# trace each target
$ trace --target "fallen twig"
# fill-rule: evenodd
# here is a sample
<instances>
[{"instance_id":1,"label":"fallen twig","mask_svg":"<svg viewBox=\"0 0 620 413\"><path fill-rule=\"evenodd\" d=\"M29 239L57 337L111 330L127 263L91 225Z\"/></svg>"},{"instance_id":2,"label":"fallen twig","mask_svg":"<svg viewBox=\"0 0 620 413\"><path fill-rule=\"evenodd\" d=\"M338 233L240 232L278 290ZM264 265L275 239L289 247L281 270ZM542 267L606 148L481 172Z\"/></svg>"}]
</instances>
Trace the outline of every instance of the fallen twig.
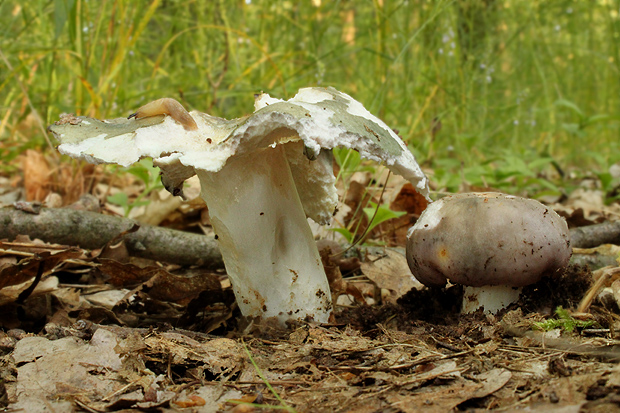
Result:
<instances>
[{"instance_id":1,"label":"fallen twig","mask_svg":"<svg viewBox=\"0 0 620 413\"><path fill-rule=\"evenodd\" d=\"M620 348L617 344L606 346L599 346L590 344L586 344L567 338L553 338L545 337L543 332L527 330L519 327L504 325L503 327L505 334L514 337L527 337L540 346L539 348L545 351L561 351L565 353L596 358L601 360L610 361L616 361L620 360ZM527 349L537 348L532 346Z\"/></svg>"},{"instance_id":2,"label":"fallen twig","mask_svg":"<svg viewBox=\"0 0 620 413\"><path fill-rule=\"evenodd\" d=\"M0 239L14 240L18 235L28 235L32 239L38 238L46 242L75 246L88 249L101 248L120 233L129 229L136 224L140 225L139 230L123 237L130 255L160 261L182 265L198 265L213 268L223 268L223 262L215 238L166 228L140 224L133 220L90 212L61 208L42 208L38 214L33 214L7 207L0 209Z\"/></svg>"},{"instance_id":3,"label":"fallen twig","mask_svg":"<svg viewBox=\"0 0 620 413\"><path fill-rule=\"evenodd\" d=\"M571 247L576 248L590 248L605 244L620 244L620 221L616 221L614 222L606 222L598 224L574 228L570 230Z\"/></svg>"},{"instance_id":4,"label":"fallen twig","mask_svg":"<svg viewBox=\"0 0 620 413\"><path fill-rule=\"evenodd\" d=\"M614 268L601 269L596 272L600 272L597 280L595 276L596 281L590 288L586 294L582 299L575 313L586 313L594 299L607 282L611 277L620 273L620 267L616 267Z\"/></svg>"}]
</instances>

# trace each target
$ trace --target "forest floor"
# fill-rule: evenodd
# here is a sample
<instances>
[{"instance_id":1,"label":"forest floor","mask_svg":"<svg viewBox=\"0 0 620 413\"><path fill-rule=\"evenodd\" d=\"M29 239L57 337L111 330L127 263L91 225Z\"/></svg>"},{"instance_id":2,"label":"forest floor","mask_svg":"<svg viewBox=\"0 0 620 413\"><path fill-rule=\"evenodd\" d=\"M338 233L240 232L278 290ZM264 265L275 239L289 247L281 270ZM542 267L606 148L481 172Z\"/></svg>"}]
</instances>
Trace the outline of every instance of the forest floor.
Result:
<instances>
[{"instance_id":1,"label":"forest floor","mask_svg":"<svg viewBox=\"0 0 620 413\"><path fill-rule=\"evenodd\" d=\"M459 314L463 290L457 286L441 289L421 288L412 280L402 253L403 231L394 231L388 243L394 247L356 247L342 260L324 263L343 274L332 288L338 304L330 324L296 323L283 328L272 322L243 319L236 306L230 285L222 269L190 268L133 257L123 248L122 237L97 249L84 249L21 237L0 242L0 404L7 411L143 411L240 412L289 410L303 412L432 412L492 410L509 411L572 412L620 411L620 314L617 264L600 269L578 262L524 290L519 302L493 316L485 313ZM618 215L596 199L596 190L579 203L570 197L559 201L555 207L574 225L599 223ZM163 223L182 229L209 227L203 204L185 208L175 206ZM12 192L34 190L18 178L1 181L0 201L10 209L39 208L35 203L10 204ZM109 214L119 210L104 202L112 184L108 175L101 172L89 191L101 201L100 210ZM618 252L607 247L593 252L614 262ZM399 219L414 221L419 211L404 206L400 205L407 214ZM389 205L395 210L404 188L398 185ZM113 184L130 191L135 182L121 180ZM386 225L368 239L385 239Z\"/></svg>"}]
</instances>

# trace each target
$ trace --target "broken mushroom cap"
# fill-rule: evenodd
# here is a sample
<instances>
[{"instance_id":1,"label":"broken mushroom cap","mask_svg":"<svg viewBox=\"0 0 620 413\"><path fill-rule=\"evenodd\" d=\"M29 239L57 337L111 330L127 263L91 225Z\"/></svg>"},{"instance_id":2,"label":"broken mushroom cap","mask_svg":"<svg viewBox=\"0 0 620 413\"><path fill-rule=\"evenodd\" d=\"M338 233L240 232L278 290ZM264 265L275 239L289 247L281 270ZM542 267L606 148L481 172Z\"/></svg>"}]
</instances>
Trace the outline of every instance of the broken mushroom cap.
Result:
<instances>
[{"instance_id":1,"label":"broken mushroom cap","mask_svg":"<svg viewBox=\"0 0 620 413\"><path fill-rule=\"evenodd\" d=\"M307 221L307 216L320 224L329 224L338 202L330 152L335 146L357 150L362 157L386 164L389 169L410 181L422 195L428 198L428 182L406 145L392 130L351 97L332 88L306 88L286 102L264 94L256 97L254 114L243 118L228 120L193 111L188 114L181 105L170 99L162 99L143 106L128 118L102 121L90 118L66 116L49 128L61 143L58 148L61 153L93 163L112 163L127 166L144 157L150 157L161 170L163 184L173 195L182 195L183 182L194 174L198 176L224 261L241 311L246 316L276 317L280 320L313 318L317 322L326 322L332 310L329 287L316 245Z\"/></svg>"},{"instance_id":2,"label":"broken mushroom cap","mask_svg":"<svg viewBox=\"0 0 620 413\"><path fill-rule=\"evenodd\" d=\"M497 193L467 193L448 196L433 203L424 211L416 223L408 232L407 259L413 274L420 282L428 286L445 286L447 281L469 287L483 287L490 291L490 298L495 298L499 303L485 303L485 299L466 295L464 299L464 310L471 310L483 305L486 311L493 312L518 298L521 287L538 282L543 276L554 273L568 264L571 254L568 228L565 220L552 210L535 200Z\"/></svg>"}]
</instances>

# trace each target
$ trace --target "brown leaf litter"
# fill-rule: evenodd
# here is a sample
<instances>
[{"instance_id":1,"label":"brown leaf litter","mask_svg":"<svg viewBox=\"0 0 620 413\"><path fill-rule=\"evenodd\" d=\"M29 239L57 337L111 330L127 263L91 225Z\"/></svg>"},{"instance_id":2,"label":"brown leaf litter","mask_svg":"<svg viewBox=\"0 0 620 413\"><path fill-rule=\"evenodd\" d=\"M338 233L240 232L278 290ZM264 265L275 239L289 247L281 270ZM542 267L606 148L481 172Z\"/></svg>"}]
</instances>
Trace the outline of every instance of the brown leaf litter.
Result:
<instances>
[{"instance_id":1,"label":"brown leaf litter","mask_svg":"<svg viewBox=\"0 0 620 413\"><path fill-rule=\"evenodd\" d=\"M332 324L297 323L285 331L267 322L242 319L236 306L230 285L223 271L189 268L128 256L121 236L96 251L23 239L0 243L0 327L0 406L23 411L134 411L243 412L293 410L303 412L430 412L496 410L549 412L620 411L620 340L620 286L614 249L597 250L597 254L607 256L613 267L592 273L587 266L575 265L566 272L526 288L521 302L496 315L459 314L462 292L458 286L437 290L419 287L406 267L401 246L407 226L414 221L424 207L404 183L391 177L384 192L380 185L367 193L368 182L353 184L341 196L348 204L337 218L361 235L368 222L361 210L364 201L383 202L407 214L377 227L368 240L397 248L353 248L346 252L335 242L320 250L338 303ZM61 166L28 152L22 164L23 171L37 169L40 173L23 182L31 200L46 201L67 205L85 192L96 193L104 211L115 210L104 202L110 192L133 187L134 195L142 190L131 177L107 179L100 169ZM169 212L170 204L156 203L165 221L179 228L208 231L208 215L203 203ZM570 221L597 222L614 217L616 204L604 209L591 195L563 203ZM536 323L555 318L554 309L559 306L575 311L589 291L592 297L583 313L571 312L575 319L593 323L570 332L557 327L548 331L536 330ZM56 179L62 173L64 183L70 178L74 184L59 188Z\"/></svg>"},{"instance_id":2,"label":"brown leaf litter","mask_svg":"<svg viewBox=\"0 0 620 413\"><path fill-rule=\"evenodd\" d=\"M184 330L157 330L98 325L81 321L69 327L47 324L44 337L14 332L0 334L3 351L12 354L3 358L3 377L12 409L69 411L76 408L92 411L116 411L127 409L166 411L234 411L239 403L259 400L265 407L285 404L307 412L442 411L483 408L536 409L564 408L567 412L593 408L613 408L617 402L616 390L620 383L620 369L608 360L550 347L505 333L511 318L523 321L519 311L505 314L501 323L491 323L479 318L478 322L485 325L485 337L464 340L453 347L439 344L442 334L432 334L432 325L426 325L427 333L414 329L408 332L377 325L374 330L365 332L348 327L303 325L291 332L271 331L272 338L260 338L259 329L270 330L269 326L255 326L256 331L243 339L218 337Z\"/></svg>"}]
</instances>

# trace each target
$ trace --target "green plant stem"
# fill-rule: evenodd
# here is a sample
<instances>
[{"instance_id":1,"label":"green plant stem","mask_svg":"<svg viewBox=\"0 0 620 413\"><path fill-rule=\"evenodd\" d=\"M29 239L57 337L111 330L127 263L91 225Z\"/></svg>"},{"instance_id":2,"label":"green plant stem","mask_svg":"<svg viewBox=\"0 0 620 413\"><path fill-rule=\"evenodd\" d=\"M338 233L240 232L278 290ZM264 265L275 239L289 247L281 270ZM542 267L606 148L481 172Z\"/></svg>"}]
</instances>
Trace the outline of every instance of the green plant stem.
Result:
<instances>
[{"instance_id":1,"label":"green plant stem","mask_svg":"<svg viewBox=\"0 0 620 413\"><path fill-rule=\"evenodd\" d=\"M59 154L54 150L54 146L51 142L48 135L42 119L39 113L35 108L30 97L27 89L21 80L17 77L15 77L16 81L18 84L26 100L31 111L35 117L38 126L46 141L48 145L51 150L52 155L55 160L59 160ZM0 50L0 57L3 61L9 70L10 71L14 70L10 62L6 57L1 48Z\"/></svg>"},{"instance_id":2,"label":"green plant stem","mask_svg":"<svg viewBox=\"0 0 620 413\"><path fill-rule=\"evenodd\" d=\"M241 343L245 352L258 375L265 384L269 390L271 392L281 405L282 406L267 406L271 408L276 408L283 409L292 413L296 413L296 410L285 402L275 390L264 375L262 371L256 363L243 339L242 338ZM239 402L241 404L248 404L253 406L264 407L268 407L265 405L261 405L249 403Z\"/></svg>"}]
</instances>

